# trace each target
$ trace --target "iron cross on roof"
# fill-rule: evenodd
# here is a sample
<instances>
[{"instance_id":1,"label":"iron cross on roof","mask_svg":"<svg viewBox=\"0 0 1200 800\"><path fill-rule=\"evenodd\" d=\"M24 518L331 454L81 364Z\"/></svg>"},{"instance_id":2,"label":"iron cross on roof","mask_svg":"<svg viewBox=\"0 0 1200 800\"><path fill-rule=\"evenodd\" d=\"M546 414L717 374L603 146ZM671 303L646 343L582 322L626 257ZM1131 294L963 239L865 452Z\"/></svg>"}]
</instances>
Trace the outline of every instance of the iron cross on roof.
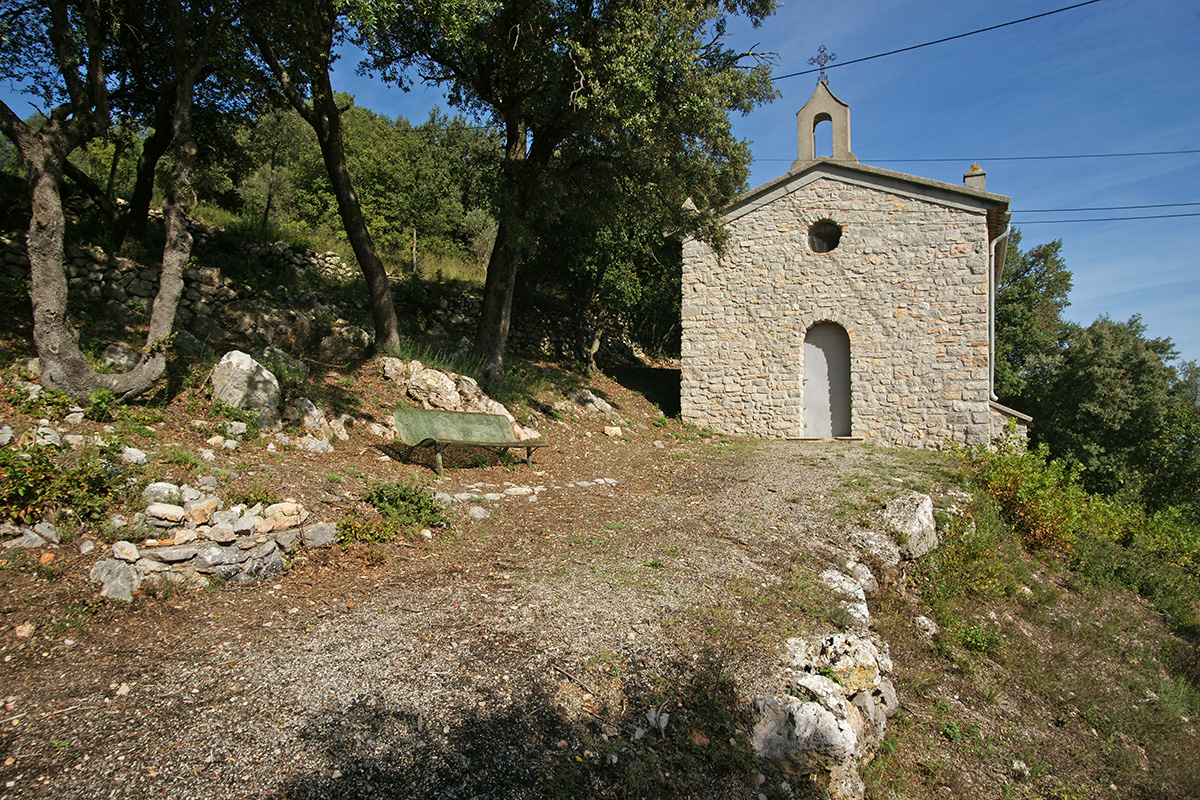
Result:
<instances>
[{"instance_id":1,"label":"iron cross on roof","mask_svg":"<svg viewBox=\"0 0 1200 800\"><path fill-rule=\"evenodd\" d=\"M820 72L818 82L828 84L828 79L825 70L826 65L838 58L837 53L828 53L825 46L821 45L818 49L818 55L808 60L808 64L819 66Z\"/></svg>"}]
</instances>

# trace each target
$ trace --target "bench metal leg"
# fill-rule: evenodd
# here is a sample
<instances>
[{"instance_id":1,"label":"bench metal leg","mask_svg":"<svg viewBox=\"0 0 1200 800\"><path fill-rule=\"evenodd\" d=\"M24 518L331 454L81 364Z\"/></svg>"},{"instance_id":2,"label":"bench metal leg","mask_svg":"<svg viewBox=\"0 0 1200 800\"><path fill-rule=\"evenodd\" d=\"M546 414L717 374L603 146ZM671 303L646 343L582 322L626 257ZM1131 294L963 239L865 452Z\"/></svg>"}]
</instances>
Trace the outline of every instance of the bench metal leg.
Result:
<instances>
[{"instance_id":1,"label":"bench metal leg","mask_svg":"<svg viewBox=\"0 0 1200 800\"><path fill-rule=\"evenodd\" d=\"M528 446L526 449L526 458L525 460L527 467L531 469L532 465L531 464L531 456L533 448Z\"/></svg>"},{"instance_id":2,"label":"bench metal leg","mask_svg":"<svg viewBox=\"0 0 1200 800\"><path fill-rule=\"evenodd\" d=\"M441 449L441 443L434 443L436 471L439 477L444 477L444 473Z\"/></svg>"}]
</instances>

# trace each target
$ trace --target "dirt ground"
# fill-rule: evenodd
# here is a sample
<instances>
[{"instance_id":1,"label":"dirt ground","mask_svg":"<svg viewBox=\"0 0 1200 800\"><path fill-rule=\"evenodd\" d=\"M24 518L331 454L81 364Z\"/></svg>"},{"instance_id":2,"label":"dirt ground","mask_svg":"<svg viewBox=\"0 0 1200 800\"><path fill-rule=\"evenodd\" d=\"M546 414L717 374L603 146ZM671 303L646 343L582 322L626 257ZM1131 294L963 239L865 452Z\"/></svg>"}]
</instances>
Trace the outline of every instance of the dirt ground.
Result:
<instances>
[{"instance_id":1,"label":"dirt ground","mask_svg":"<svg viewBox=\"0 0 1200 800\"><path fill-rule=\"evenodd\" d=\"M451 455L440 491L501 491L512 484L541 490L481 504L491 516L474 520L464 504L451 508L452 526L399 542L305 551L271 584L140 594L130 606L101 602L86 575L95 558L63 546L50 570L38 568L36 554L0 553L0 797L269 798L784 797L787 780L748 754L752 696L779 693L778 660L787 637L837 629L832 599L814 578L851 529L872 522L886 497L914 487L943 499L954 478L946 460L840 443L763 443L702 434L661 418L660 407L614 379L598 375L590 384L616 407L616 420L581 410L538 421L548 445L535 453L534 466L474 465L468 452ZM1049 771L1014 786L1010 762L1046 749L1088 766L1108 745L1034 689L1002 685L991 698L911 632L918 606L903 572L877 571L885 589L870 605L892 646L905 710L892 722L903 737L875 762L888 774L869 774L870 797L1048 797ZM317 521L333 521L356 508L367 480L432 479L428 453L408 465L385 458L361 427L332 454L273 453L248 442L218 465L236 473L220 492L258 485L303 502ZM213 431L191 424L200 417L184 396L143 448L197 450ZM381 418L393 402L383 381L362 372L351 381L331 375L361 418ZM1154 796L1122 785L1109 790L1098 771L1085 773L1089 797ZM968 719L988 747L969 748L946 734L945 721ZM1169 765L1172 796L1187 797L1185 761ZM653 396L672 376L642 374L637 388ZM645 719L649 709L671 713L666 730L653 730ZM186 480L206 473L182 466L162 477ZM12 631L32 622L34 635L20 639ZM603 427L617 424L623 434L606 437Z\"/></svg>"}]
</instances>

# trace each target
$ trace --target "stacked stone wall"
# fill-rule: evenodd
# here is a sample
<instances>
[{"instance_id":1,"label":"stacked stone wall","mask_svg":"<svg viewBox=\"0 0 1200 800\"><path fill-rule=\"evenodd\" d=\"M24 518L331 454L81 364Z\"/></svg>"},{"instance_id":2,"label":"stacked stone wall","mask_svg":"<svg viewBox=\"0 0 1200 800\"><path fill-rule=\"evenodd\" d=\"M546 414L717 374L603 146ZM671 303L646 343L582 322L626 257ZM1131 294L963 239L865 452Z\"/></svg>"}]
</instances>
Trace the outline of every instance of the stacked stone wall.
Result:
<instances>
[{"instance_id":1,"label":"stacked stone wall","mask_svg":"<svg viewBox=\"0 0 1200 800\"><path fill-rule=\"evenodd\" d=\"M823 177L753 209L729 222L731 241L723 257L698 240L685 243L683 281L682 412L686 421L729 433L774 438L803 437L804 338L808 328L826 320L841 325L850 337L852 434L884 445L934 447L945 441L986 442L989 428L988 236L984 209L968 210ZM813 253L807 236L810 224L828 218L842 227L841 243L829 253Z\"/></svg>"}]
</instances>

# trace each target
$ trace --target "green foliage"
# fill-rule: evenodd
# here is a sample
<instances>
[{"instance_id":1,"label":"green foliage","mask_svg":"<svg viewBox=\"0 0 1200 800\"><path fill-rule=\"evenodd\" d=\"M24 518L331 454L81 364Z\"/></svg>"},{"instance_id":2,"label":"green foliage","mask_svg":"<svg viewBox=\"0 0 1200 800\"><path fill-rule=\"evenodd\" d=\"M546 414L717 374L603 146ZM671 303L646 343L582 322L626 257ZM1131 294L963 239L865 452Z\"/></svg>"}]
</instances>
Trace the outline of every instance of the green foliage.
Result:
<instances>
[{"instance_id":1,"label":"green foliage","mask_svg":"<svg viewBox=\"0 0 1200 800\"><path fill-rule=\"evenodd\" d=\"M423 526L442 526L448 523L441 505L423 485L399 481L394 483L370 482L365 501L374 507L380 516L376 519L370 519L354 513L338 523L340 539L350 542L382 542L391 541L407 532Z\"/></svg>"},{"instance_id":2,"label":"green foliage","mask_svg":"<svg viewBox=\"0 0 1200 800\"><path fill-rule=\"evenodd\" d=\"M971 483L988 492L998 505L1004 520L1010 524L1028 550L1043 550L1064 555L1069 566L1097 584L1128 586L1154 602L1174 629L1200 635L1200 527L1178 508L1150 513L1137 504L1085 492L1074 471L1059 460L1049 459L1046 447L1027 449L1011 437L995 442L995 452L983 447L961 451Z\"/></svg>"},{"instance_id":3,"label":"green foliage","mask_svg":"<svg viewBox=\"0 0 1200 800\"><path fill-rule=\"evenodd\" d=\"M915 584L920 587L923 598L936 608L959 597L968 596L991 598L1012 594L1023 575L1020 566L1020 543L1000 520L998 504L988 495L980 493L973 497L968 507L938 526L940 546L918 562L914 575Z\"/></svg>"},{"instance_id":4,"label":"green foliage","mask_svg":"<svg viewBox=\"0 0 1200 800\"><path fill-rule=\"evenodd\" d=\"M1029 448L1012 432L995 442L996 452L992 453L986 446L960 451L966 462L969 478L978 486L988 491L998 504L1005 521L1010 524L1027 549L1064 553L1070 548L1083 518L1089 498L1078 482L1076 473L1062 461L1050 460L1046 446Z\"/></svg>"},{"instance_id":5,"label":"green foliage","mask_svg":"<svg viewBox=\"0 0 1200 800\"><path fill-rule=\"evenodd\" d=\"M1036 246L1025 252L1020 251L1021 231L1013 230L1008 243L1006 262L996 299L996 349L995 388L1002 402L1019 409L1026 409L1036 400L1038 387L1061 353L1063 342L1071 326L1060 316L1069 303L1068 296L1072 286L1071 275L1061 257L1062 240L1057 240Z\"/></svg>"},{"instance_id":6,"label":"green foliage","mask_svg":"<svg viewBox=\"0 0 1200 800\"><path fill-rule=\"evenodd\" d=\"M31 524L57 511L69 508L79 520L92 522L102 519L118 494L120 470L97 450L83 450L61 456L52 448L34 446L26 449L0 448L0 519L13 520Z\"/></svg>"},{"instance_id":7,"label":"green foliage","mask_svg":"<svg viewBox=\"0 0 1200 800\"><path fill-rule=\"evenodd\" d=\"M116 417L116 410L119 402L111 390L102 389L93 393L90 398L90 403L85 412L85 417L91 420L99 422L112 422Z\"/></svg>"}]
</instances>

